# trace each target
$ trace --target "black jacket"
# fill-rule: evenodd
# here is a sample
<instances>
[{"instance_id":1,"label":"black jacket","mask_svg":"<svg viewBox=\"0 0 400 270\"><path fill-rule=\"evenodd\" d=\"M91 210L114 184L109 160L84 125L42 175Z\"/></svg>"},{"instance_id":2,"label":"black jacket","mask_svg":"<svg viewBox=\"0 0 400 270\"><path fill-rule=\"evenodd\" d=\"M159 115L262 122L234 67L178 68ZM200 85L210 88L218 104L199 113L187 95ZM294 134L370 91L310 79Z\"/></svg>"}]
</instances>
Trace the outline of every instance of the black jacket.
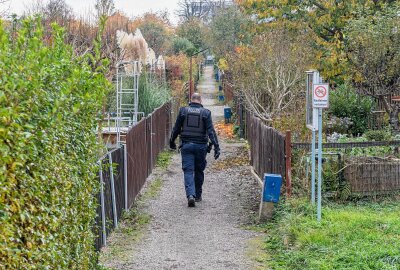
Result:
<instances>
[{"instance_id":1,"label":"black jacket","mask_svg":"<svg viewBox=\"0 0 400 270\"><path fill-rule=\"evenodd\" d=\"M203 118L206 135L205 139L197 136L180 136L181 141L184 142L203 143L207 143L209 139L216 149L219 148L218 138L214 129L210 111L204 108ZM179 109L179 114L176 120L171 136L170 141L174 142L177 137L181 134L184 121L186 120L187 107L183 107ZM203 108L202 104L196 103L190 103L188 107Z\"/></svg>"}]
</instances>

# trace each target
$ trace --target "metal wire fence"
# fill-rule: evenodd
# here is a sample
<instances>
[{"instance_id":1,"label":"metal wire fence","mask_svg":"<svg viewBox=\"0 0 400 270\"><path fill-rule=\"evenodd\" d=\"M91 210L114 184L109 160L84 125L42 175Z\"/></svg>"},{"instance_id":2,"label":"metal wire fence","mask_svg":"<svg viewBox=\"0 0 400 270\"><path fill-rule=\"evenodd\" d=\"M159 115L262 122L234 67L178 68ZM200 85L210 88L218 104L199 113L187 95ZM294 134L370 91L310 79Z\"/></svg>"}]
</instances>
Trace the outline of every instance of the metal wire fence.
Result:
<instances>
[{"instance_id":1,"label":"metal wire fence","mask_svg":"<svg viewBox=\"0 0 400 270\"><path fill-rule=\"evenodd\" d=\"M124 175L125 169L124 154L124 147L120 147L109 152L100 159L99 164L99 180L101 184L101 190L97 197L98 199L98 205L96 223L95 229L97 237L95 243L96 249L99 250L102 246L106 244L106 239L112 229L116 227L122 215L122 213L125 207Z\"/></svg>"}]
</instances>

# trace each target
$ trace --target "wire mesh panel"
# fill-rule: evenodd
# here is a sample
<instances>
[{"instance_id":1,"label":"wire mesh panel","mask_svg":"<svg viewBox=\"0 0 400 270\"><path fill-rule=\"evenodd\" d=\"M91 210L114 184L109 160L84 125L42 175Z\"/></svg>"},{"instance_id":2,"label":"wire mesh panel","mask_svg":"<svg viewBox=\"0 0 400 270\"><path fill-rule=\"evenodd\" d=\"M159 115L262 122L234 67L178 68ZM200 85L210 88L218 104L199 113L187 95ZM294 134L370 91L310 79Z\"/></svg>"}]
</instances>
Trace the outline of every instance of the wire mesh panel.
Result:
<instances>
[{"instance_id":1,"label":"wire mesh panel","mask_svg":"<svg viewBox=\"0 0 400 270\"><path fill-rule=\"evenodd\" d=\"M103 156L100 161L101 165L101 174L99 171L99 181L103 186L104 206L106 235L107 237L116 226L114 222L114 216L115 214L118 221L120 219L124 208L124 199L125 201L124 192L124 148L121 147L110 152ZM96 249L98 250L103 246L106 241L103 236L102 225L102 207L100 198L102 193L98 193L97 198L98 204L96 222L94 230L96 235L95 244ZM116 205L115 209L113 206L112 184L112 178L114 181ZM110 176L112 171L113 178ZM116 211L114 214L114 208ZM111 157L111 163L110 160L110 155Z\"/></svg>"},{"instance_id":2,"label":"wire mesh panel","mask_svg":"<svg viewBox=\"0 0 400 270\"><path fill-rule=\"evenodd\" d=\"M114 183L115 189L117 217L119 221L121 217L124 209L125 196L124 191L124 148L122 147L117 150L111 152L112 161L113 165Z\"/></svg>"}]
</instances>

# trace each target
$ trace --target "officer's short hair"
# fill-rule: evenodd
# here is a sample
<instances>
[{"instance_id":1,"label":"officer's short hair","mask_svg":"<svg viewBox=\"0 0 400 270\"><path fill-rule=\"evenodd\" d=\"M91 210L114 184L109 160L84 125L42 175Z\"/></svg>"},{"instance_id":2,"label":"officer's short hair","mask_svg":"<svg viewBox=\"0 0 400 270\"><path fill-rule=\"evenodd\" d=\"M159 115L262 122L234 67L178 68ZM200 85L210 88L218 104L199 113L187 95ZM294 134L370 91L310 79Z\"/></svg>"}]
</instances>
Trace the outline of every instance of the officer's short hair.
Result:
<instances>
[{"instance_id":1,"label":"officer's short hair","mask_svg":"<svg viewBox=\"0 0 400 270\"><path fill-rule=\"evenodd\" d=\"M198 93L193 93L191 97L191 101L194 101L192 102L196 101L201 102L201 95Z\"/></svg>"}]
</instances>

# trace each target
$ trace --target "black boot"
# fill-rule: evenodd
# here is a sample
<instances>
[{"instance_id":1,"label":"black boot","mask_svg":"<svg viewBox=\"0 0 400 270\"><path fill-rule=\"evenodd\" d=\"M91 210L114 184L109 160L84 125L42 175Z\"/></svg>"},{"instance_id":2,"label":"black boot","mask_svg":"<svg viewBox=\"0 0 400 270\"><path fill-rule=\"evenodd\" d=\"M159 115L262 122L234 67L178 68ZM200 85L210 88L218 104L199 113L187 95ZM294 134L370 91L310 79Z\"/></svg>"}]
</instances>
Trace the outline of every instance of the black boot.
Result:
<instances>
[{"instance_id":1,"label":"black boot","mask_svg":"<svg viewBox=\"0 0 400 270\"><path fill-rule=\"evenodd\" d=\"M194 196L190 195L188 198L188 207L195 207L195 200Z\"/></svg>"}]
</instances>

